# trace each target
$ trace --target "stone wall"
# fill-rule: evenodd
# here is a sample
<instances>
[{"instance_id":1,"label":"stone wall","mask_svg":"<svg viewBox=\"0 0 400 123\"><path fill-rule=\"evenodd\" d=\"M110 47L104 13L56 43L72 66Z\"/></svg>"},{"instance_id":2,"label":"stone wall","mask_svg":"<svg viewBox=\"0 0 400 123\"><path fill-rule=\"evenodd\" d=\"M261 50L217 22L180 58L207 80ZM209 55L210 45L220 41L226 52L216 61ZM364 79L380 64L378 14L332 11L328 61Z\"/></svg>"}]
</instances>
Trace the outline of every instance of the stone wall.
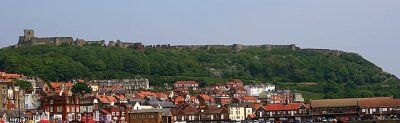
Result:
<instances>
[{"instance_id":1,"label":"stone wall","mask_svg":"<svg viewBox=\"0 0 400 123\"><path fill-rule=\"evenodd\" d=\"M275 49L286 49L295 51L298 50L312 52L318 52L324 54L338 56L346 52L336 50L324 49L302 49L294 44L286 45L273 45L269 44L259 45L244 45L240 44L226 45L174 45L166 44L148 45L146 46L139 42L134 43L117 40L118 41L109 41L107 47L117 47L126 48L131 47L135 49L140 50L147 48L151 48L172 49L208 49L206 50L213 49L227 49L231 50L236 53L242 50L250 48L260 48L265 49L269 51ZM28 29L24 29L24 36L20 36L17 46L32 45L39 45L43 44L54 45L69 44L73 45L82 46L86 44L99 44L102 46L106 46L106 45L104 40L94 41L86 41L82 39L77 39L74 41L72 37L46 37L42 38L34 37L34 30Z\"/></svg>"}]
</instances>

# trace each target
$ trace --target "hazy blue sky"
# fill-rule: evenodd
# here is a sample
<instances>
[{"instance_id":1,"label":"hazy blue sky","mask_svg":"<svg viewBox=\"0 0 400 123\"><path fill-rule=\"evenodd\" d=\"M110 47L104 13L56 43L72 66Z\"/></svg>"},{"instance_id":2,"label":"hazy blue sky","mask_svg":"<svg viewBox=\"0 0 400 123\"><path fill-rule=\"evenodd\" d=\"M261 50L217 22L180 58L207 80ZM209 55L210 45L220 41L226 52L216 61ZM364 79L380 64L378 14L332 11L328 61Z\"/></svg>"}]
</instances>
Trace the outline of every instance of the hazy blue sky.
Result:
<instances>
[{"instance_id":1,"label":"hazy blue sky","mask_svg":"<svg viewBox=\"0 0 400 123\"><path fill-rule=\"evenodd\" d=\"M157 1L153 0L121 0L117 1L105 0L8 0L0 0L0 46L5 47L16 43L24 28L31 28L35 30L35 35L39 37L46 36L69 36L81 38L88 40L99 40L103 39L107 41L117 39L135 42L140 41L146 44L230 44L234 43L249 44L295 44L303 48L327 48L359 53L365 58L375 63L386 71L400 76L400 45L400 0L272 0L161 0Z\"/></svg>"}]
</instances>

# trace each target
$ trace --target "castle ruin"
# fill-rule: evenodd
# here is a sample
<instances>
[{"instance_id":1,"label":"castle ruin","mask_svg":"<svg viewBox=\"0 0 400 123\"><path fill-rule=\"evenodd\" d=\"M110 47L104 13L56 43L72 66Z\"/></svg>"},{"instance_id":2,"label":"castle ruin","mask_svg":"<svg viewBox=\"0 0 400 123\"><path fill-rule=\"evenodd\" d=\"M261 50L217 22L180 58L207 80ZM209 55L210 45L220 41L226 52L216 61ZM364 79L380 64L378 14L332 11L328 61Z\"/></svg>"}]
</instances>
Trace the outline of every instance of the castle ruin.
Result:
<instances>
[{"instance_id":1,"label":"castle ruin","mask_svg":"<svg viewBox=\"0 0 400 123\"><path fill-rule=\"evenodd\" d=\"M260 48L265 49L269 51L273 49L286 49L294 51L319 52L318 53L329 55L339 56L345 52L337 50L323 49L302 49L294 44L286 45L273 45L269 44L261 45L244 45L240 44L226 45L173 45L167 44L159 45L161 44L153 45L148 45L146 46L139 42L134 43L130 42L124 42L119 40L115 41L109 41L108 46L105 42L105 40L93 41L86 41L83 39L77 39L75 40L71 37L47 37L39 38L34 36L34 30L30 29L24 29L24 35L19 37L19 40L17 46L22 46L45 45L58 45L65 44L81 46L95 44L106 47L112 47L131 48L135 49L140 50L147 48L171 49L208 49L206 50L213 49L229 49L235 52L239 52L242 50L250 48Z\"/></svg>"}]
</instances>

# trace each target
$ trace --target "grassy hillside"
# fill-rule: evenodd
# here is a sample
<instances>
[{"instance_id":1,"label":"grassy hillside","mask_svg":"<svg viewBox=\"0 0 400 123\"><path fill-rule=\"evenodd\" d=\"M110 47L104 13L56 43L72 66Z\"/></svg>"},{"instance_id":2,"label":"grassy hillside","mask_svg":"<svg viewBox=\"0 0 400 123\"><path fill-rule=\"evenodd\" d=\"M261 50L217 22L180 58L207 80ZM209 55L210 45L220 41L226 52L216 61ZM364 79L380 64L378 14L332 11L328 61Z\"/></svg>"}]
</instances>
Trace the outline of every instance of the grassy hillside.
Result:
<instances>
[{"instance_id":1,"label":"grassy hillside","mask_svg":"<svg viewBox=\"0 0 400 123\"><path fill-rule=\"evenodd\" d=\"M179 80L195 80L200 82L204 85L225 81L229 79L241 79L248 83L266 82L283 83L315 82L319 84L306 86L292 87L290 85L278 84L278 87L287 88L293 88L300 91L325 94L324 98L353 97L384 96L393 95L399 98L399 80L395 77L382 71L382 69L358 55L354 54L345 54L339 56L326 55L314 52L296 51L281 49L268 50L256 48L242 50L240 53L234 53L227 49L199 49L195 50L189 49L152 49L140 50L117 48L106 48L98 46L87 46L83 47L63 45L64 46L52 46L42 45L40 46L9 48L4 48L0 50L0 69L8 72L17 73L22 73L26 75L38 76L48 81L65 81L77 78L86 79L133 78L138 75L149 78L152 84L162 86L165 82L169 83Z\"/></svg>"}]
</instances>

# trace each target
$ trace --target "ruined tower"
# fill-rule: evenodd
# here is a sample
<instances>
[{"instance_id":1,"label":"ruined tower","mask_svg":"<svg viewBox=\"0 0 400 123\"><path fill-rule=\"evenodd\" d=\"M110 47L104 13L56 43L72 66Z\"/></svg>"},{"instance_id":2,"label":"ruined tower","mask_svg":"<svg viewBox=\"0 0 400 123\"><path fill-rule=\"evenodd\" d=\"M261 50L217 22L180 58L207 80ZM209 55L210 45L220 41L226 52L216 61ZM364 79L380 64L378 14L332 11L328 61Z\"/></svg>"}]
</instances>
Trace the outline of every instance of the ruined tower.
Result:
<instances>
[{"instance_id":1,"label":"ruined tower","mask_svg":"<svg viewBox=\"0 0 400 123\"><path fill-rule=\"evenodd\" d=\"M34 37L34 30L30 29L24 29L24 37L28 39L26 40L30 40L30 38Z\"/></svg>"}]
</instances>

